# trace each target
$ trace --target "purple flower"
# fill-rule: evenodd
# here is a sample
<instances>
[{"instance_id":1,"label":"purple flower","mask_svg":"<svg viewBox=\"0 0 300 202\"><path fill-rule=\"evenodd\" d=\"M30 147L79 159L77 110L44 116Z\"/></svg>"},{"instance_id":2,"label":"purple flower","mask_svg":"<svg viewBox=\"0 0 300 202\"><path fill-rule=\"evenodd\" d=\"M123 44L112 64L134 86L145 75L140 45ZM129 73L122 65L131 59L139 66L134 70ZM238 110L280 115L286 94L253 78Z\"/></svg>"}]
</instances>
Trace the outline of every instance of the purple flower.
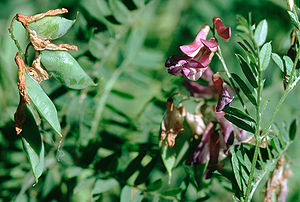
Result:
<instances>
[{"instance_id":1,"label":"purple flower","mask_svg":"<svg viewBox=\"0 0 300 202\"><path fill-rule=\"evenodd\" d=\"M187 56L172 56L168 58L165 64L167 68L167 72L174 75L178 75L182 76L191 80L198 80L202 75L208 67L214 55L217 50L218 44L217 39L213 38L206 40L208 33L210 29L208 25L204 25L199 32L196 37L193 43L186 45L180 46L181 51Z\"/></svg>"},{"instance_id":2,"label":"purple flower","mask_svg":"<svg viewBox=\"0 0 300 202\"><path fill-rule=\"evenodd\" d=\"M213 23L216 29L219 36L226 42L228 42L231 36L231 28L229 27L226 28L223 23L221 19L217 16L213 18Z\"/></svg>"},{"instance_id":3,"label":"purple flower","mask_svg":"<svg viewBox=\"0 0 300 202\"><path fill-rule=\"evenodd\" d=\"M229 105L233 100L235 92L234 93L234 89L225 82L224 81L218 73L217 73L215 74L214 74L212 79L215 87L218 93L219 99L218 98L218 103L216 109L217 112L219 112L223 110L225 106Z\"/></svg>"}]
</instances>

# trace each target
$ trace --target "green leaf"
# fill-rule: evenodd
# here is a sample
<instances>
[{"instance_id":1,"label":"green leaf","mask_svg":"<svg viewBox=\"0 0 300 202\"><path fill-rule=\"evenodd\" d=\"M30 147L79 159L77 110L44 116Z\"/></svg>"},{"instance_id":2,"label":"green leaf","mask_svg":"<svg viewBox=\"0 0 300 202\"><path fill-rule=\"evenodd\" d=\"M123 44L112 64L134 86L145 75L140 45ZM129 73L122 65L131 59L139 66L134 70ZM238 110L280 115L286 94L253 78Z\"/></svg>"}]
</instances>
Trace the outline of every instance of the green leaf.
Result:
<instances>
[{"instance_id":1,"label":"green leaf","mask_svg":"<svg viewBox=\"0 0 300 202\"><path fill-rule=\"evenodd\" d=\"M37 34L38 35L44 38L50 39L51 40L59 38L66 34L67 32L71 27L74 22L74 21L61 17L57 16L48 16L36 21L29 24L29 28L30 30L34 30Z\"/></svg>"},{"instance_id":2,"label":"green leaf","mask_svg":"<svg viewBox=\"0 0 300 202\"><path fill-rule=\"evenodd\" d=\"M268 30L268 25L266 20L265 19L261 21L258 25L255 30L254 37L254 39L257 45L259 46L263 45L266 39Z\"/></svg>"},{"instance_id":3,"label":"green leaf","mask_svg":"<svg viewBox=\"0 0 300 202\"><path fill-rule=\"evenodd\" d=\"M257 81L253 72L252 71L250 66L249 65L244 59L241 55L238 54L236 55L240 63L240 65L242 68L242 70L244 74L250 83L254 88L257 88L258 86Z\"/></svg>"},{"instance_id":4,"label":"green leaf","mask_svg":"<svg viewBox=\"0 0 300 202\"><path fill-rule=\"evenodd\" d=\"M117 0L109 0L109 4L111 9L113 13L113 14L120 23L125 23L129 20L130 14L128 8L121 2L123 1Z\"/></svg>"},{"instance_id":5,"label":"green leaf","mask_svg":"<svg viewBox=\"0 0 300 202\"><path fill-rule=\"evenodd\" d=\"M145 35L146 34L145 29L141 28L143 27L136 26L134 27L133 27L128 38L128 41L126 45L126 56L127 60L131 61L137 57L135 56L139 53L144 41Z\"/></svg>"},{"instance_id":6,"label":"green leaf","mask_svg":"<svg viewBox=\"0 0 300 202\"><path fill-rule=\"evenodd\" d=\"M29 108L27 106L26 108L26 119L23 125L23 129L21 135L22 139L23 147L29 160L31 167L36 183L38 183L38 179L41 175L43 171L44 167L44 147L40 133L33 115Z\"/></svg>"},{"instance_id":7,"label":"green leaf","mask_svg":"<svg viewBox=\"0 0 300 202\"><path fill-rule=\"evenodd\" d=\"M283 73L284 71L284 65L282 60L278 54L274 53L272 53L272 58L273 60L280 69Z\"/></svg>"},{"instance_id":8,"label":"green leaf","mask_svg":"<svg viewBox=\"0 0 300 202\"><path fill-rule=\"evenodd\" d=\"M261 47L260 56L260 68L261 70L265 70L268 67L270 60L272 52L272 49L271 42L264 44L262 48Z\"/></svg>"},{"instance_id":9,"label":"green leaf","mask_svg":"<svg viewBox=\"0 0 300 202\"><path fill-rule=\"evenodd\" d=\"M53 103L46 94L40 86L31 76L27 75L26 76L26 80L27 92L31 102L41 115L49 124L56 134L62 137L60 124L58 118L56 109Z\"/></svg>"},{"instance_id":10,"label":"green leaf","mask_svg":"<svg viewBox=\"0 0 300 202\"><path fill-rule=\"evenodd\" d=\"M144 196L142 191L137 191L132 200L132 202L141 202Z\"/></svg>"},{"instance_id":11,"label":"green leaf","mask_svg":"<svg viewBox=\"0 0 300 202\"><path fill-rule=\"evenodd\" d=\"M180 193L182 192L182 188L178 187L176 188L171 188L161 193L162 195L167 196L175 196Z\"/></svg>"},{"instance_id":12,"label":"green leaf","mask_svg":"<svg viewBox=\"0 0 300 202\"><path fill-rule=\"evenodd\" d=\"M257 104L256 100L255 99L255 98L250 90L241 78L237 75L233 73L232 74L231 73L232 77L240 87L243 92L247 97L252 104L256 106Z\"/></svg>"},{"instance_id":13,"label":"green leaf","mask_svg":"<svg viewBox=\"0 0 300 202\"><path fill-rule=\"evenodd\" d=\"M147 187L147 191L154 191L160 189L162 185L162 181L163 180L159 179L155 181L148 186Z\"/></svg>"},{"instance_id":14,"label":"green leaf","mask_svg":"<svg viewBox=\"0 0 300 202\"><path fill-rule=\"evenodd\" d=\"M117 181L114 179L102 180L104 179L98 179L95 183L94 187L92 191L93 196L95 194L99 194L105 192L118 185L118 181Z\"/></svg>"},{"instance_id":15,"label":"green leaf","mask_svg":"<svg viewBox=\"0 0 300 202\"><path fill-rule=\"evenodd\" d=\"M288 11L288 14L291 20L295 27L299 30L300 28L300 24L297 14L294 13L290 11Z\"/></svg>"},{"instance_id":16,"label":"green leaf","mask_svg":"<svg viewBox=\"0 0 300 202\"><path fill-rule=\"evenodd\" d=\"M95 85L91 78L87 75L75 59L66 51L53 51L45 50L40 53L41 58L41 62L48 72L52 74L56 78L63 84L70 88L77 89L81 89L86 88L86 87Z\"/></svg>"},{"instance_id":17,"label":"green leaf","mask_svg":"<svg viewBox=\"0 0 300 202\"><path fill-rule=\"evenodd\" d=\"M221 111L224 111L226 114L233 115L244 120L250 121L255 123L256 121L251 117L247 114L236 108L228 106L227 106Z\"/></svg>"},{"instance_id":18,"label":"green leaf","mask_svg":"<svg viewBox=\"0 0 300 202\"><path fill-rule=\"evenodd\" d=\"M233 116L227 114L226 113L224 117L232 123L238 127L254 134L255 132L255 128L250 125L242 120L239 119Z\"/></svg>"},{"instance_id":19,"label":"green leaf","mask_svg":"<svg viewBox=\"0 0 300 202\"><path fill-rule=\"evenodd\" d=\"M290 126L289 131L289 136L290 140L294 140L296 136L297 132L297 127L298 123L297 125L297 119L294 119Z\"/></svg>"},{"instance_id":20,"label":"green leaf","mask_svg":"<svg viewBox=\"0 0 300 202\"><path fill-rule=\"evenodd\" d=\"M231 152L232 155L231 160L232 167L236 181L240 190L242 190L242 182L243 184L242 178L239 171L240 171L239 166L239 162L235 152L234 147L232 147Z\"/></svg>"},{"instance_id":21,"label":"green leaf","mask_svg":"<svg viewBox=\"0 0 300 202\"><path fill-rule=\"evenodd\" d=\"M283 61L284 59L286 71L283 71L288 75L290 75L293 68L294 63L293 62L289 56L283 56Z\"/></svg>"},{"instance_id":22,"label":"green leaf","mask_svg":"<svg viewBox=\"0 0 300 202\"><path fill-rule=\"evenodd\" d=\"M169 181L171 180L172 174L172 170L175 165L176 157L176 153L171 152L168 146L165 145L163 141L161 148L161 156L164 164L169 176Z\"/></svg>"},{"instance_id":23,"label":"green leaf","mask_svg":"<svg viewBox=\"0 0 300 202\"><path fill-rule=\"evenodd\" d=\"M131 197L132 191L131 187L130 187L126 185L127 186L124 186L121 192L121 197L120 201L123 202L127 202L131 201Z\"/></svg>"},{"instance_id":24,"label":"green leaf","mask_svg":"<svg viewBox=\"0 0 300 202\"><path fill-rule=\"evenodd\" d=\"M134 184L137 185L141 184L147 180L151 172L155 167L157 160L157 159L155 156L145 167L140 170L140 172L135 181Z\"/></svg>"}]
</instances>

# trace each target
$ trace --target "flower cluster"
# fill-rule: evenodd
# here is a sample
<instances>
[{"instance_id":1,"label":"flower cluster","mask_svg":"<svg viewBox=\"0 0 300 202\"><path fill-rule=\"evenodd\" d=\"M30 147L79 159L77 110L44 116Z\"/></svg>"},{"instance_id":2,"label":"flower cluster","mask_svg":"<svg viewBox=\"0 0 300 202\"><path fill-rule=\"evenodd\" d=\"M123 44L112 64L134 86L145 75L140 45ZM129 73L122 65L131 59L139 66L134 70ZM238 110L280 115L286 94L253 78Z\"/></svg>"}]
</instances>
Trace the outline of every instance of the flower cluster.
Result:
<instances>
[{"instance_id":1,"label":"flower cluster","mask_svg":"<svg viewBox=\"0 0 300 202\"><path fill-rule=\"evenodd\" d=\"M162 124L161 142L165 140L166 145L170 146L174 146L176 136L184 131L183 121L186 120L190 128L199 128L198 132L193 132L198 137L202 136L200 142L186 162L187 165L202 164L208 162L208 166L204 176L205 178L209 178L215 170L220 169L223 165L218 163L227 156L230 147L235 144L239 144L246 136L246 131L240 129L235 126L225 118L225 114L222 110L232 102L234 97L235 92L233 88L223 80L219 73L213 73L209 66L210 63L219 46L217 39L213 37L207 40L210 29L209 25L204 25L201 29L192 44L180 46L180 49L186 56L172 56L168 58L165 64L168 73L185 77L190 80L184 80L183 84L190 93L192 97L197 97L209 99L214 99L218 100L218 104L213 106L213 110L206 106L204 107L203 114L199 113L193 114L188 114L182 106L178 107L174 106L173 102L169 100L167 106L167 112L164 117ZM213 23L217 33L225 42L229 41L231 34L231 27L226 28L219 17L213 17ZM198 80L201 76L208 81L208 87L192 81ZM209 118L204 119L203 117L211 117L207 113L215 115L214 121ZM190 116L194 121L188 120Z\"/></svg>"},{"instance_id":2,"label":"flower cluster","mask_svg":"<svg viewBox=\"0 0 300 202\"><path fill-rule=\"evenodd\" d=\"M192 44L184 45L180 46L180 50L186 55L184 56L172 56L168 58L165 64L167 68L167 72L174 75L178 75L182 76L191 80L198 80L202 75L208 67L218 47L218 43L217 38L213 37L208 40L207 39L210 29L209 25L205 24L200 30ZM216 28L218 34L224 41L228 42L230 38L231 34L231 27L225 27L222 21L219 17L214 17L213 20L214 27Z\"/></svg>"}]
</instances>

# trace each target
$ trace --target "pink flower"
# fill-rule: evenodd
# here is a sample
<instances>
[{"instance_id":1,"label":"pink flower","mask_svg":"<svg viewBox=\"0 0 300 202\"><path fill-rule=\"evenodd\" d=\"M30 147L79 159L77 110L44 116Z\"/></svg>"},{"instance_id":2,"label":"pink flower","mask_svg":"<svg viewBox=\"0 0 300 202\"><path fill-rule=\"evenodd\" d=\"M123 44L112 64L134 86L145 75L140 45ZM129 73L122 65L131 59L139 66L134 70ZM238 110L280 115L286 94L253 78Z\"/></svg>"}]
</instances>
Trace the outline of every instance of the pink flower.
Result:
<instances>
[{"instance_id":1,"label":"pink flower","mask_svg":"<svg viewBox=\"0 0 300 202\"><path fill-rule=\"evenodd\" d=\"M182 52L190 57L195 57L203 46L204 46L201 41L202 39L206 40L208 34L210 30L210 29L209 25L205 24L200 30L192 44L186 45L179 46Z\"/></svg>"},{"instance_id":2,"label":"pink flower","mask_svg":"<svg viewBox=\"0 0 300 202\"><path fill-rule=\"evenodd\" d=\"M217 16L213 18L213 23L216 29L219 36L226 42L228 42L231 36L231 28L229 27L226 28L223 23L221 19Z\"/></svg>"},{"instance_id":3,"label":"pink flower","mask_svg":"<svg viewBox=\"0 0 300 202\"><path fill-rule=\"evenodd\" d=\"M206 40L206 38L210 29L208 25L204 25L199 32L196 37L192 44L180 46L181 51L187 56L172 56L168 58L165 64L167 68L167 72L174 75L178 75L182 76L191 80L197 80L201 77L203 73L207 68L211 61L214 54L217 50L218 44L217 39L213 38Z\"/></svg>"}]
</instances>

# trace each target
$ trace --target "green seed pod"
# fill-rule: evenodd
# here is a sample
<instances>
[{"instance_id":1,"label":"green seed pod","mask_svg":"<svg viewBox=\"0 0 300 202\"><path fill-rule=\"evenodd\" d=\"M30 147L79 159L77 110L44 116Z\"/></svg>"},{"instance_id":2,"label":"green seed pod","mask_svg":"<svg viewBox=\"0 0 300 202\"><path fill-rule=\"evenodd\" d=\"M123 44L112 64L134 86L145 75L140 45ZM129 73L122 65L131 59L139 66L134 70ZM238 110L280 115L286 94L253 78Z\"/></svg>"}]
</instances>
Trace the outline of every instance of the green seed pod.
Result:
<instances>
[{"instance_id":1,"label":"green seed pod","mask_svg":"<svg viewBox=\"0 0 300 202\"><path fill-rule=\"evenodd\" d=\"M66 19L66 18L55 16L48 16L41 19L31 23L29 23L29 28L30 30L34 30L37 34L38 35L44 38L52 40L59 38L66 34L66 33L70 28L74 22L74 21Z\"/></svg>"},{"instance_id":2,"label":"green seed pod","mask_svg":"<svg viewBox=\"0 0 300 202\"><path fill-rule=\"evenodd\" d=\"M91 78L89 77L74 58L66 51L55 51L45 50L40 53L41 61L42 65L44 66L46 70L56 78L63 84L70 88L77 89L81 89L86 88L86 87L95 85Z\"/></svg>"}]
</instances>

